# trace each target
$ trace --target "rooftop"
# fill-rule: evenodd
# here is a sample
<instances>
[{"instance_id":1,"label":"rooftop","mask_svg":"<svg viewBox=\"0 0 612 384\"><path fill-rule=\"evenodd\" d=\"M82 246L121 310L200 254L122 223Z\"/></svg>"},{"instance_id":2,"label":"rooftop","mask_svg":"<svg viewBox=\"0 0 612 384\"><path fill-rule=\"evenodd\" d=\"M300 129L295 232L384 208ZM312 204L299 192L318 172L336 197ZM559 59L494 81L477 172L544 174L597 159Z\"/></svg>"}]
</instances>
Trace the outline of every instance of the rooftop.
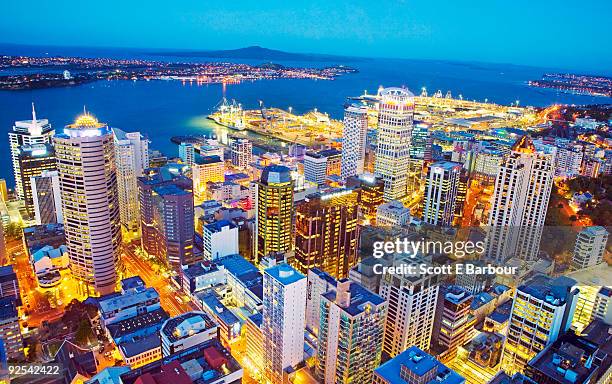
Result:
<instances>
[{"instance_id":1,"label":"rooftop","mask_svg":"<svg viewBox=\"0 0 612 384\"><path fill-rule=\"evenodd\" d=\"M162 326L160 332L168 338L172 343L187 337L194 333L193 332L197 333L217 327L217 325L206 313L198 311L191 311L166 320Z\"/></svg>"},{"instance_id":2,"label":"rooftop","mask_svg":"<svg viewBox=\"0 0 612 384\"><path fill-rule=\"evenodd\" d=\"M375 373L384 378L387 382L400 384L408 382L402 376L402 370L406 369L413 374L421 377L435 369L435 377L431 381L422 384L461 384L465 383L465 379L445 366L432 356L415 346L413 346L375 369Z\"/></svg>"},{"instance_id":3,"label":"rooftop","mask_svg":"<svg viewBox=\"0 0 612 384\"><path fill-rule=\"evenodd\" d=\"M129 293L124 295L114 296L101 300L99 302L100 309L102 313L109 313L147 301L155 299L159 300L159 294L154 288L150 287L140 292Z\"/></svg>"},{"instance_id":4,"label":"rooftop","mask_svg":"<svg viewBox=\"0 0 612 384\"><path fill-rule=\"evenodd\" d=\"M142 337L135 338L129 341L119 343L118 347L122 352L123 355L128 358L136 356L153 349L161 346L161 342L159 333L152 333L152 334Z\"/></svg>"},{"instance_id":5,"label":"rooftop","mask_svg":"<svg viewBox=\"0 0 612 384\"><path fill-rule=\"evenodd\" d=\"M372 306L377 306L382 304L386 301L382 297L368 290L356 282L351 282L344 278L340 283L349 283L349 288L348 292L350 295L350 301L348 306L344 306L335 299L339 298L338 291L340 289L341 284L338 285L338 290L331 290L322 295L328 300L334 302L348 314L352 316L358 315L362 313Z\"/></svg>"},{"instance_id":6,"label":"rooftop","mask_svg":"<svg viewBox=\"0 0 612 384\"><path fill-rule=\"evenodd\" d=\"M265 184L274 183L284 183L291 182L290 170L287 167L279 165L269 165L264 168L261 175L260 179L261 183Z\"/></svg>"},{"instance_id":7,"label":"rooftop","mask_svg":"<svg viewBox=\"0 0 612 384\"><path fill-rule=\"evenodd\" d=\"M266 274L270 276L283 285L287 286L306 278L300 273L288 264L283 263L270 268L269 268L264 271Z\"/></svg>"},{"instance_id":8,"label":"rooftop","mask_svg":"<svg viewBox=\"0 0 612 384\"><path fill-rule=\"evenodd\" d=\"M535 298L556 306L560 306L565 304L570 290L575 286L577 282L570 278L564 276L553 278L543 275L536 275L530 280L518 288L518 290Z\"/></svg>"},{"instance_id":9,"label":"rooftop","mask_svg":"<svg viewBox=\"0 0 612 384\"><path fill-rule=\"evenodd\" d=\"M231 229L236 228L236 225L231 222L227 220L219 220L212 223L208 224L204 226L209 232L214 233L220 232L225 228Z\"/></svg>"}]
</instances>

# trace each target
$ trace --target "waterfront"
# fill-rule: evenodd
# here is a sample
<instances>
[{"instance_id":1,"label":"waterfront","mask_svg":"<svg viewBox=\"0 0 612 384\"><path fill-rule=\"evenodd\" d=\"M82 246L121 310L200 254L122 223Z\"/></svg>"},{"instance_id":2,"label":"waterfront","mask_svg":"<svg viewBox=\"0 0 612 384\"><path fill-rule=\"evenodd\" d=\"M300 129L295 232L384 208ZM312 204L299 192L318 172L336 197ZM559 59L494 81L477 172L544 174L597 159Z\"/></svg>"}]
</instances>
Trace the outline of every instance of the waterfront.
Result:
<instances>
[{"instance_id":1,"label":"waterfront","mask_svg":"<svg viewBox=\"0 0 612 384\"><path fill-rule=\"evenodd\" d=\"M342 118L343 105L347 97L359 95L366 90L374 94L379 86L404 85L418 94L423 85L432 93L439 89L445 94L449 89L454 96L462 94L464 98L508 104L519 100L520 105L544 106L556 103L577 104L610 103L611 98L573 95L555 91L531 88L526 83L529 79L541 76L545 69L508 65L459 63L439 61L393 60L374 59L364 61L341 63L356 67L361 72L346 75L332 81L320 81L296 79L267 80L224 86L220 84L200 85L170 81L101 81L75 87L44 89L28 91L0 91L0 130L5 134L11 129L14 120L30 119L30 103L35 101L39 118L48 118L55 128L60 130L83 110L83 105L101 120L113 126L129 131L140 131L152 141L151 147L172 155L179 153L169 139L174 135L202 134L224 136L230 131L205 118L224 97L236 100L249 109L257 108L262 100L266 107L289 108L300 115L315 108L337 119ZM0 165L0 178L6 178L12 183L9 159L5 158ZM317 63L281 62L288 66L316 66ZM0 149L4 154L9 149L5 140ZM236 60L252 64L253 60ZM331 65L328 61L317 65Z\"/></svg>"}]
</instances>

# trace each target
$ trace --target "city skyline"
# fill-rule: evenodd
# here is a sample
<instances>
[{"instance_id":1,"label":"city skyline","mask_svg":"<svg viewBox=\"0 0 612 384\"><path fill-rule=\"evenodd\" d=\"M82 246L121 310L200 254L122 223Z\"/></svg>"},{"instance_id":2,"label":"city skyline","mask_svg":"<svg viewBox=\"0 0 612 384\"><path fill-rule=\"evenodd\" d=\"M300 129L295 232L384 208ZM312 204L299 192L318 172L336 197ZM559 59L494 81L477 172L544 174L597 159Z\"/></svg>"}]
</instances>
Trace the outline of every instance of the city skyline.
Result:
<instances>
[{"instance_id":1,"label":"city skyline","mask_svg":"<svg viewBox=\"0 0 612 384\"><path fill-rule=\"evenodd\" d=\"M514 64L485 64L478 59L590 67L605 73L612 68L612 53L602 38L611 5L594 0L581 5L486 1L429 3L401 0L288 3L277 0L253 3L185 0L181 4L117 2L75 4L37 0L25 7L12 2L0 16L0 34L17 44L0 43L0 155L0 384L612 384L612 77ZM145 47L140 49L96 48L105 45ZM420 59L385 59L386 54ZM68 45L48 48L53 41Z\"/></svg>"}]
</instances>

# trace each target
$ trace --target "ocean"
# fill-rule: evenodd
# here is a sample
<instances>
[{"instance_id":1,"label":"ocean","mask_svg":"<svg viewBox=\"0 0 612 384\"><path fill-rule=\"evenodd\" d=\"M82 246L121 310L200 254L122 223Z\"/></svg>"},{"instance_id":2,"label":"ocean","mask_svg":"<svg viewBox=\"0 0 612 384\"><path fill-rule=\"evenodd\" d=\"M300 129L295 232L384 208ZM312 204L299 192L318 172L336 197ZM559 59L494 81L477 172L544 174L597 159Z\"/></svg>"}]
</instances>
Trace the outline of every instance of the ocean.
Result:
<instances>
[{"instance_id":1,"label":"ocean","mask_svg":"<svg viewBox=\"0 0 612 384\"><path fill-rule=\"evenodd\" d=\"M11 130L14 121L31 119L31 103L35 102L38 118L47 118L57 131L70 123L86 108L101 121L126 131L139 131L151 140L151 147L171 156L178 155L178 148L169 140L174 135L204 134L222 137L228 133L227 129L217 126L206 118L224 97L242 104L244 108L257 108L261 100L266 107L291 108L297 113L304 113L315 108L340 120L347 97L361 95L365 90L374 94L380 86L406 86L418 95L424 86L431 94L440 88L443 94L450 90L453 96L461 94L464 98L506 104L519 101L520 105L546 106L554 103L579 104L610 103L612 99L568 94L555 91L527 87L526 82L532 79L539 79L543 73L560 70L501 64L491 64L444 61L387 59L368 59L341 63L359 69L358 73L342 75L333 81L292 79L268 80L223 86L219 84L209 85L183 84L179 81L103 81L72 87L17 91L0 91L0 178L5 178L11 186L13 182L7 133ZM142 52L110 51L81 51L73 49L67 52L51 52L57 54L108 57L138 57L156 60L188 61L184 58L149 56ZM0 54L45 54L43 50L33 51L12 46L8 48L0 46ZM330 62L278 62L287 66L327 66ZM254 60L232 60L252 64L262 63ZM211 61L207 58L190 60Z\"/></svg>"}]
</instances>

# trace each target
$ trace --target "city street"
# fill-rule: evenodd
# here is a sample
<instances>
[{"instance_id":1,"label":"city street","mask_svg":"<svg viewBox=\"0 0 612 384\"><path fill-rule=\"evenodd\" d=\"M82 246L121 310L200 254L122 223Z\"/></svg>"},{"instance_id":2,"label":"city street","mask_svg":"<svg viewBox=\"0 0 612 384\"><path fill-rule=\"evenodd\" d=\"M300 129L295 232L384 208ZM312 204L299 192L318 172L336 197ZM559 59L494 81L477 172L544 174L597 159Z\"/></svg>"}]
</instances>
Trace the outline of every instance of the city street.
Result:
<instances>
[{"instance_id":1,"label":"city street","mask_svg":"<svg viewBox=\"0 0 612 384\"><path fill-rule=\"evenodd\" d=\"M134 276L140 276L148 287L154 287L160 295L161 306L168 312L170 316L174 316L196 309L192 305L179 297L184 296L183 292L177 292L175 285L170 282L170 278L166 278L159 272L154 271L152 265L137 255L135 251L134 243L123 245L122 260L127 272L127 277Z\"/></svg>"}]
</instances>

